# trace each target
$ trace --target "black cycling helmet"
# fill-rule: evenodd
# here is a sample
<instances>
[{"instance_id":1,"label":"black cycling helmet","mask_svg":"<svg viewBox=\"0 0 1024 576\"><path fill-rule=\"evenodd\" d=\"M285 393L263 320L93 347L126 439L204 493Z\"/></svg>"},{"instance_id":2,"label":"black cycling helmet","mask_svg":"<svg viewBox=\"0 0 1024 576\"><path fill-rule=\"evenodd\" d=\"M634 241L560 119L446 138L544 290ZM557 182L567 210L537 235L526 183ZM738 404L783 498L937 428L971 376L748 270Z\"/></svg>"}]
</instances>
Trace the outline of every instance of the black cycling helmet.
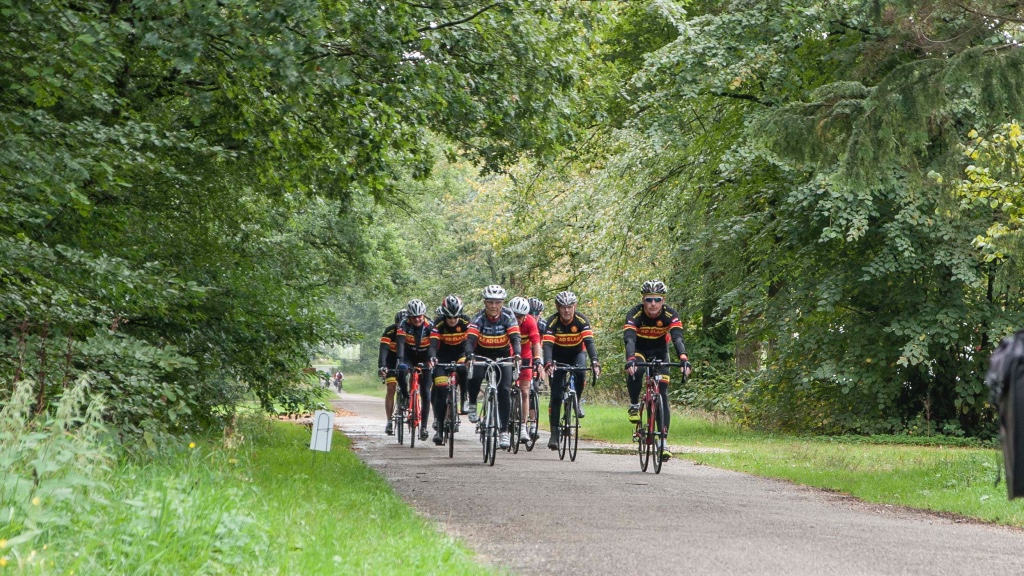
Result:
<instances>
[{"instance_id":1,"label":"black cycling helmet","mask_svg":"<svg viewBox=\"0 0 1024 576\"><path fill-rule=\"evenodd\" d=\"M644 282L641 288L642 295L654 294L663 295L667 294L667 287L661 280L649 280Z\"/></svg>"},{"instance_id":2,"label":"black cycling helmet","mask_svg":"<svg viewBox=\"0 0 1024 576\"><path fill-rule=\"evenodd\" d=\"M425 315L427 311L426 305L422 301L418 299L413 299L408 302L406 309L407 314L412 317Z\"/></svg>"},{"instance_id":3,"label":"black cycling helmet","mask_svg":"<svg viewBox=\"0 0 1024 576\"><path fill-rule=\"evenodd\" d=\"M530 297L528 300L530 306L530 310L531 314L537 315L544 311L544 303L539 299L535 297Z\"/></svg>"},{"instance_id":4,"label":"black cycling helmet","mask_svg":"<svg viewBox=\"0 0 1024 576\"><path fill-rule=\"evenodd\" d=\"M463 303L459 297L453 294L446 296L440 309L442 314L447 317L457 317L461 315L463 311Z\"/></svg>"},{"instance_id":5,"label":"black cycling helmet","mask_svg":"<svg viewBox=\"0 0 1024 576\"><path fill-rule=\"evenodd\" d=\"M439 316L443 315L444 307L440 304L435 310L435 317L439 317Z\"/></svg>"},{"instance_id":6,"label":"black cycling helmet","mask_svg":"<svg viewBox=\"0 0 1024 576\"><path fill-rule=\"evenodd\" d=\"M395 318L395 324L400 325L405 319L407 314L406 309L403 308L396 313Z\"/></svg>"},{"instance_id":7,"label":"black cycling helmet","mask_svg":"<svg viewBox=\"0 0 1024 576\"><path fill-rule=\"evenodd\" d=\"M573 292L569 291L563 291L556 294L555 301L557 306L570 306L576 304L578 300L576 296Z\"/></svg>"}]
</instances>

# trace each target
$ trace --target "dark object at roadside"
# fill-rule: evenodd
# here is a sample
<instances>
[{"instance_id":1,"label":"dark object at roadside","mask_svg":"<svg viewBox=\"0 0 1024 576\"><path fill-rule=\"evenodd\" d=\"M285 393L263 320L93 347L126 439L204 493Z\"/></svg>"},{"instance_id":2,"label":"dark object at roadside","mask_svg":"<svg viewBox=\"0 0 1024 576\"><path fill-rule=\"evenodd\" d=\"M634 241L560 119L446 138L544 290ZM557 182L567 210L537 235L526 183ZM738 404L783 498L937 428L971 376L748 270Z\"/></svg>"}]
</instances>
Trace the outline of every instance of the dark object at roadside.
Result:
<instances>
[{"instance_id":1,"label":"dark object at roadside","mask_svg":"<svg viewBox=\"0 0 1024 576\"><path fill-rule=\"evenodd\" d=\"M992 355L985 381L990 390L990 403L998 408L1001 440L1005 464L1008 495L1011 500L1024 495L1024 329L1003 340Z\"/></svg>"}]
</instances>

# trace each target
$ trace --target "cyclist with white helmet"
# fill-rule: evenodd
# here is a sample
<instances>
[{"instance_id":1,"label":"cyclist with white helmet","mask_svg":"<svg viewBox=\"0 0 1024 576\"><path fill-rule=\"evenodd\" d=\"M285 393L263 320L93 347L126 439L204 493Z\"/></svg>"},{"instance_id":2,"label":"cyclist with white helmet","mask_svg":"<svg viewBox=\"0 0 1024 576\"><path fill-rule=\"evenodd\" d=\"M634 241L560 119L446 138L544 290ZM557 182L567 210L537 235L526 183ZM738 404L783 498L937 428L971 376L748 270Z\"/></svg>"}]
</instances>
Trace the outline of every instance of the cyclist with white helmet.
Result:
<instances>
[{"instance_id":1,"label":"cyclist with white helmet","mask_svg":"<svg viewBox=\"0 0 1024 576\"><path fill-rule=\"evenodd\" d=\"M549 404L549 422L551 433L548 445L549 449L558 450L559 430L558 425L562 404L558 399L562 397L564 384L568 373L564 371L554 372L554 362L579 366L585 365L585 352L589 357L596 377L600 375L600 366L594 341L594 334L588 319L576 310L578 299L572 291L562 291L555 296L557 313L547 318L547 329L544 336L543 353L545 366L548 372L552 400ZM575 371L576 390L579 401L576 405L577 417L583 418L582 398L585 386L586 371Z\"/></svg>"},{"instance_id":2,"label":"cyclist with white helmet","mask_svg":"<svg viewBox=\"0 0 1024 576\"><path fill-rule=\"evenodd\" d=\"M542 354L541 341L541 334L533 317L530 313L529 303L525 297L516 297L509 301L508 307L514 315L519 326L522 343L522 356L523 366L520 371L517 383L522 400L522 407L529 407L529 394L530 386L534 376L534 371L540 371ZM530 431L523 425L519 441L524 442L530 442Z\"/></svg>"},{"instance_id":3,"label":"cyclist with white helmet","mask_svg":"<svg viewBox=\"0 0 1024 576\"><path fill-rule=\"evenodd\" d=\"M440 308L442 315L434 325L431 334L428 356L432 371L435 392L433 396L433 410L435 416L433 426L435 433L433 440L436 445L443 444L442 429L439 421L447 412L448 397L447 388L449 371L435 365L439 362L444 363L453 363L462 361L469 324L469 319L463 312L464 308L461 299L454 295L448 295ZM466 387L466 367L460 366L456 371L459 387L464 391Z\"/></svg>"},{"instance_id":4,"label":"cyclist with white helmet","mask_svg":"<svg viewBox=\"0 0 1024 576\"><path fill-rule=\"evenodd\" d=\"M399 383L403 405L408 399L408 388L407 375L411 367L429 362L428 352L430 341L430 336L433 326L426 317L427 307L420 299L413 299L408 302L406 309L407 315L404 321L398 325L396 353L398 359ZM430 409L431 386L429 377L423 377L420 384L421 412L420 439L425 441L428 435L426 425Z\"/></svg>"},{"instance_id":5,"label":"cyclist with white helmet","mask_svg":"<svg viewBox=\"0 0 1024 576\"><path fill-rule=\"evenodd\" d=\"M671 339L680 362L683 366L684 374L688 375L691 370L683 338L682 323L676 311L665 304L667 286L659 280L650 280L643 283L641 290L643 301L627 312L623 333L625 348L628 390L631 403L628 412L630 422L638 422L640 407L639 400L643 384L643 376L635 362L659 360L669 362L667 339ZM659 369L661 373L659 389L665 411L664 424L667 433L670 423L670 407L668 398L669 370L667 366ZM668 459L673 455L665 449L661 459Z\"/></svg>"},{"instance_id":6,"label":"cyclist with white helmet","mask_svg":"<svg viewBox=\"0 0 1024 576\"><path fill-rule=\"evenodd\" d=\"M393 427L391 417L393 413L395 395L397 390L397 372L396 368L397 362L397 328L404 320L406 312L404 308L395 315L394 324L388 326L384 331L380 340L378 363L380 377L385 379L386 392L385 405L388 421L384 431L388 435L393 435Z\"/></svg>"},{"instance_id":7,"label":"cyclist with white helmet","mask_svg":"<svg viewBox=\"0 0 1024 576\"><path fill-rule=\"evenodd\" d=\"M475 354L492 359L498 359L512 356L518 359L521 353L521 342L519 326L510 312L502 306L508 294L504 288L497 284L487 286L483 291L484 309L475 315L469 325L465 346L465 360L471 363ZM498 396L498 420L499 430L506 430L510 409L510 392L513 369L508 365L501 365ZM468 383L469 407L469 419L473 424L478 421L476 403L485 371L475 369ZM510 446L509 432L502 431L499 438L499 447L504 449Z\"/></svg>"}]
</instances>

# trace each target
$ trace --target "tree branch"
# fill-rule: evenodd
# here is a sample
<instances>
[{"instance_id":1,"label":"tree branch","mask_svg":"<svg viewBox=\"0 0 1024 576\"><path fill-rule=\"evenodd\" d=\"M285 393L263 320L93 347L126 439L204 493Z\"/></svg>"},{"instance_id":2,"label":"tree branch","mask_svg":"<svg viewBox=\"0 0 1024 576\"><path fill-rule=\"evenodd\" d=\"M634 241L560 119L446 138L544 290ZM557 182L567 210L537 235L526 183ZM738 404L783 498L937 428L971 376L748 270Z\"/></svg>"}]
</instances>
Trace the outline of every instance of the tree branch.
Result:
<instances>
[{"instance_id":1,"label":"tree branch","mask_svg":"<svg viewBox=\"0 0 1024 576\"><path fill-rule=\"evenodd\" d=\"M417 29L417 32L424 33L422 32L434 31L459 25L471 21L485 12L495 7L499 6L502 2L498 1L482 8L468 17L459 20L453 21L438 25L430 25Z\"/></svg>"}]
</instances>

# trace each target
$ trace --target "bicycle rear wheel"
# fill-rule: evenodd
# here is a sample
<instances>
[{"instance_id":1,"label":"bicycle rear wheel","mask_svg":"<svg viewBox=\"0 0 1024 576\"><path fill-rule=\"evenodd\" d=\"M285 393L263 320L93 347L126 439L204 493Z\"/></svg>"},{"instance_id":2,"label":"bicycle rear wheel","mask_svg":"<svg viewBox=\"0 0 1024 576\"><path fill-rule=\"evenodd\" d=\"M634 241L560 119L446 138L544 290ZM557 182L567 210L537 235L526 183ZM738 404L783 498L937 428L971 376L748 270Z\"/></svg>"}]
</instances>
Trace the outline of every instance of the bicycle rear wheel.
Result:
<instances>
[{"instance_id":1,"label":"bicycle rear wheel","mask_svg":"<svg viewBox=\"0 0 1024 576\"><path fill-rule=\"evenodd\" d=\"M576 406L578 399L574 392L570 394L570 403L571 407L568 428L569 438L567 442L570 460L574 462L576 458L579 438L579 420L576 411Z\"/></svg>"},{"instance_id":2,"label":"bicycle rear wheel","mask_svg":"<svg viewBox=\"0 0 1024 576\"><path fill-rule=\"evenodd\" d=\"M449 382L448 405L446 415L444 435L445 433L445 441L448 446L448 452L449 458L453 458L454 448L455 429L458 416L458 407L457 403L458 397L457 384Z\"/></svg>"},{"instance_id":3,"label":"bicycle rear wheel","mask_svg":"<svg viewBox=\"0 0 1024 576\"><path fill-rule=\"evenodd\" d=\"M485 428L487 435L485 442L487 449L487 462L490 466L494 466L498 443L498 410L496 392L495 390L490 390L487 396L487 408L488 420Z\"/></svg>"},{"instance_id":4,"label":"bicycle rear wheel","mask_svg":"<svg viewBox=\"0 0 1024 576\"><path fill-rule=\"evenodd\" d=\"M660 395L655 398L653 403L655 411L655 433L653 445L654 470L656 474L660 474L663 462L662 459L662 454L665 448L665 432L663 423L664 419L664 408L662 404L662 398Z\"/></svg>"},{"instance_id":5,"label":"bicycle rear wheel","mask_svg":"<svg viewBox=\"0 0 1024 576\"><path fill-rule=\"evenodd\" d=\"M648 469L652 452L652 425L651 421L652 415L652 403L648 401L641 406L641 418L638 424L639 432L639 446L641 469L645 473Z\"/></svg>"},{"instance_id":6,"label":"bicycle rear wheel","mask_svg":"<svg viewBox=\"0 0 1024 576\"><path fill-rule=\"evenodd\" d=\"M404 429L405 425L404 416L404 411L398 406L394 416L393 414L394 426L398 442L401 446L404 442Z\"/></svg>"}]
</instances>

